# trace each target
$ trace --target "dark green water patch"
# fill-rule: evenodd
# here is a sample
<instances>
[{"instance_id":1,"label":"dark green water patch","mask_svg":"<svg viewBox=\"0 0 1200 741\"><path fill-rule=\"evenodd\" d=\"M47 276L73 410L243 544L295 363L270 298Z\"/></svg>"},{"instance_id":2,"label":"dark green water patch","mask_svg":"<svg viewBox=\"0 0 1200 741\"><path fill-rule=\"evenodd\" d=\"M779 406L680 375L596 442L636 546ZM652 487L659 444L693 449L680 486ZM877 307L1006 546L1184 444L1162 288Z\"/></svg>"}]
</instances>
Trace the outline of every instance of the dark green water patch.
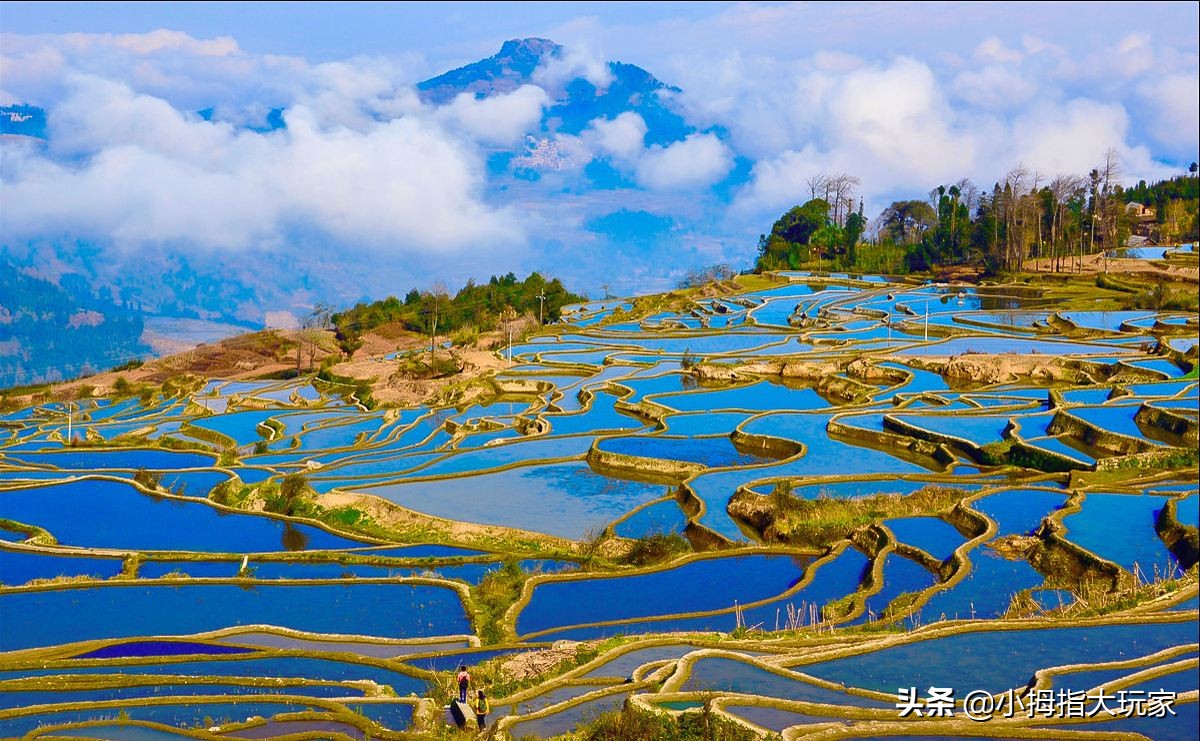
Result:
<instances>
[{"instance_id":1,"label":"dark green water patch","mask_svg":"<svg viewBox=\"0 0 1200 741\"><path fill-rule=\"evenodd\" d=\"M135 640L109 644L72 657L76 659L88 659L97 658L102 659L156 657L204 654L221 655L252 653L255 649L243 647L184 641Z\"/></svg>"}]
</instances>

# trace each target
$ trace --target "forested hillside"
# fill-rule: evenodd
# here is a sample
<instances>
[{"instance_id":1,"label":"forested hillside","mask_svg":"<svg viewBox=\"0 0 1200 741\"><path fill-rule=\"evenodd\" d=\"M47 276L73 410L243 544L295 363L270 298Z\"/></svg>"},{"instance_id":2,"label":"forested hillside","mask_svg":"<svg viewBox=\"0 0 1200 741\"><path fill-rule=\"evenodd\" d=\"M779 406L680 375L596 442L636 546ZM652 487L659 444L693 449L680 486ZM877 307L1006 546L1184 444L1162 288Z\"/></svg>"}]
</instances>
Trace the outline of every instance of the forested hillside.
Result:
<instances>
[{"instance_id":1,"label":"forested hillside","mask_svg":"<svg viewBox=\"0 0 1200 741\"><path fill-rule=\"evenodd\" d=\"M989 188L983 188L965 178L935 187L923 197L894 201L870 222L863 217L859 178L845 174L820 174L808 179L810 199L783 214L768 233L760 236L756 266L759 270L794 269L805 266L822 265L866 272L879 271L895 273L926 270L939 265L975 265L988 272L1022 270L1029 259L1048 258L1058 270L1075 257L1123 246L1135 231L1166 245L1197 239L1197 213L1200 197L1195 163L1188 173L1148 185L1144 180L1129 189L1121 184L1121 166L1115 152L1109 151L1098 166L1086 173L1045 175L1017 165Z\"/></svg>"},{"instance_id":2,"label":"forested hillside","mask_svg":"<svg viewBox=\"0 0 1200 741\"><path fill-rule=\"evenodd\" d=\"M108 368L150 353L141 340L143 325L141 314L134 307L118 305L104 290L97 296L78 275L63 275L58 284L22 273L7 262L0 261L0 387L60 380Z\"/></svg>"},{"instance_id":3,"label":"forested hillside","mask_svg":"<svg viewBox=\"0 0 1200 741\"><path fill-rule=\"evenodd\" d=\"M359 303L352 308L332 315L331 319L344 352L351 352L358 347L358 339L361 334L386 323L400 323L404 329L431 335L446 334L467 327L485 331L493 329L504 316L516 317L525 314L539 317L546 322L557 320L562 306L585 300L567 290L558 278L548 280L535 271L521 281L511 272L501 277L492 276L486 284L477 284L471 280L452 297L444 285L439 283L424 291L413 288L401 299L394 296L370 303Z\"/></svg>"}]
</instances>

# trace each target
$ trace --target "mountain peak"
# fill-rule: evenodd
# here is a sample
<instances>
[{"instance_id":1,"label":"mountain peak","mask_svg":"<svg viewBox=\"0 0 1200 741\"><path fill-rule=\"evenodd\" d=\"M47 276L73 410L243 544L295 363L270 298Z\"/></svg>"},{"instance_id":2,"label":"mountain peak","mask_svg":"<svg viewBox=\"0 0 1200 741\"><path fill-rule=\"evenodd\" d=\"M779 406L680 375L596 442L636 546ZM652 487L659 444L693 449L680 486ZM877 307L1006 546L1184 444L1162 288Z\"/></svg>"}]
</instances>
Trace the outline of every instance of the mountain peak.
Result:
<instances>
[{"instance_id":1,"label":"mountain peak","mask_svg":"<svg viewBox=\"0 0 1200 741\"><path fill-rule=\"evenodd\" d=\"M480 96L509 92L529 81L537 67L547 58L555 58L561 55L562 46L548 39L532 37L505 41L496 55L450 71L420 83L417 87L425 101L437 104L447 103L460 93L467 92Z\"/></svg>"},{"instance_id":2,"label":"mountain peak","mask_svg":"<svg viewBox=\"0 0 1200 741\"><path fill-rule=\"evenodd\" d=\"M680 90L662 82L649 72L635 65L618 62L606 62L611 79L601 88L582 76L566 81L559 80L549 92L555 98L543 117L542 128L547 131L578 135L596 118L614 118L624 112L631 111L639 114L649 127L644 141L651 144L664 144L681 139L694 130L666 104L666 98ZM507 93L534 81L536 71L549 61L564 57L564 48L550 39L530 37L505 41L498 52L492 56L450 71L416 85L425 103L442 105L465 93L480 98ZM575 74L581 74L581 70L571 70Z\"/></svg>"},{"instance_id":3,"label":"mountain peak","mask_svg":"<svg viewBox=\"0 0 1200 741\"><path fill-rule=\"evenodd\" d=\"M497 55L493 56L492 59L500 59L504 58L515 59L533 58L540 62L545 56L558 57L561 53L563 47L552 40L534 37L518 39L513 39L505 41Z\"/></svg>"}]
</instances>

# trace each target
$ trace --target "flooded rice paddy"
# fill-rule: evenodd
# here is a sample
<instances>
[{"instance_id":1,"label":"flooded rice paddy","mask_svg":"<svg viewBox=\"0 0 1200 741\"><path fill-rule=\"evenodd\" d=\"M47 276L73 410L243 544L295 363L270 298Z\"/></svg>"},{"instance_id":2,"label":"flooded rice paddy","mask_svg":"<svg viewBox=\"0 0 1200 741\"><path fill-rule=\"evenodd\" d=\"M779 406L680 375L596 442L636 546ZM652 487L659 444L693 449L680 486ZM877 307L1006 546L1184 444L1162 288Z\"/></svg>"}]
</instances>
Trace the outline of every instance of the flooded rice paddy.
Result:
<instances>
[{"instance_id":1,"label":"flooded rice paddy","mask_svg":"<svg viewBox=\"0 0 1200 741\"><path fill-rule=\"evenodd\" d=\"M450 672L462 661L486 677L555 645L566 662L493 697L490 721L510 737L552 737L622 704L676 713L710 710L764 734L961 736L965 694L1096 689L1175 693L1173 712L1160 717L1095 715L1068 725L1056 713L992 719L989 736L1120 731L1155 738L1193 738L1196 727L1196 320L1178 313L1057 311L1053 295L1019 289L894 284L877 277L786 274L778 285L631 316L632 303L609 301L569 307L562 323L512 346L513 366L497 377L527 389L453 407L366 411L335 385L313 380L212 380L190 393L41 404L0 414L0 737L67 738L396 738L442 725ZM957 715L899 716L896 692L904 688L953 687ZM303 507L279 497L284 477L300 473L312 488Z\"/></svg>"}]
</instances>

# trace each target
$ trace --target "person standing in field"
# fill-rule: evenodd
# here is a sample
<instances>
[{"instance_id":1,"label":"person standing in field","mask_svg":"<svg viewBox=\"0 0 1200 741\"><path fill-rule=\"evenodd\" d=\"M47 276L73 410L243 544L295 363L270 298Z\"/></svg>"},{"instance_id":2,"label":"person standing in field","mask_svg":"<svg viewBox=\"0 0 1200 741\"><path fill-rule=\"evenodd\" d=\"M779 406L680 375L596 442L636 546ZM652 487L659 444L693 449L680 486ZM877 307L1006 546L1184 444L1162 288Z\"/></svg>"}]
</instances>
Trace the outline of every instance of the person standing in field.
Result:
<instances>
[{"instance_id":1,"label":"person standing in field","mask_svg":"<svg viewBox=\"0 0 1200 741\"><path fill-rule=\"evenodd\" d=\"M470 682L470 675L465 664L460 666L456 678L459 690L459 702L467 703L467 695Z\"/></svg>"},{"instance_id":2,"label":"person standing in field","mask_svg":"<svg viewBox=\"0 0 1200 741\"><path fill-rule=\"evenodd\" d=\"M479 730L482 731L486 729L486 717L490 711L490 706L487 698L483 690L479 690L477 694L475 709L476 717Z\"/></svg>"}]
</instances>

